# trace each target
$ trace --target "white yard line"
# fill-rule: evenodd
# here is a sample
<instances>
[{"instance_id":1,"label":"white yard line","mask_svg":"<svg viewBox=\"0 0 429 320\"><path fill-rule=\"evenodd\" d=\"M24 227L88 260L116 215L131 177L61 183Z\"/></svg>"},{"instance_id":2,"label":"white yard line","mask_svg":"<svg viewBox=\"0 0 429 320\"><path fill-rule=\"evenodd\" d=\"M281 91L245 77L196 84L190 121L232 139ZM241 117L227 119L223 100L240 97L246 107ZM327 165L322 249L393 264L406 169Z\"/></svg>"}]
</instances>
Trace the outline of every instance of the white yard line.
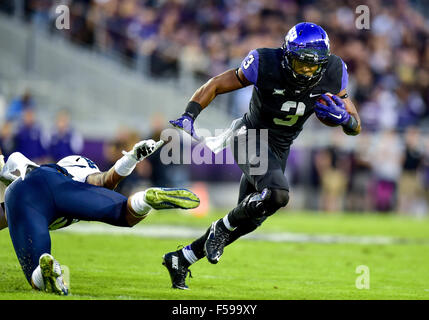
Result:
<instances>
[{"instance_id":1,"label":"white yard line","mask_svg":"<svg viewBox=\"0 0 429 320\"><path fill-rule=\"evenodd\" d=\"M130 228L121 228L99 223L84 223L80 222L55 232L67 233L88 234L123 235L130 235L143 237L176 239L193 238L200 237L206 230L201 228L167 225L147 225ZM243 237L243 239L276 242L307 243L340 243L382 245L395 244L416 243L429 245L429 241L425 240L399 238L387 236L359 236L345 235L323 234L312 234L281 232L261 232L257 231Z\"/></svg>"}]
</instances>

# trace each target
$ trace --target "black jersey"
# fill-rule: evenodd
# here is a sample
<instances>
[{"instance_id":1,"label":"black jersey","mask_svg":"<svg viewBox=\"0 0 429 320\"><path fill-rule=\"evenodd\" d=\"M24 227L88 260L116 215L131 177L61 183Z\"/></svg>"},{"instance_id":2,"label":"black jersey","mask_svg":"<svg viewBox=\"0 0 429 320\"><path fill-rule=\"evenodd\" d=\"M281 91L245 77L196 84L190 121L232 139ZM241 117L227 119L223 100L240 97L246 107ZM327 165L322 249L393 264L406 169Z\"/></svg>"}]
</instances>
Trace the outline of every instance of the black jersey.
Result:
<instances>
[{"instance_id":1,"label":"black jersey","mask_svg":"<svg viewBox=\"0 0 429 320\"><path fill-rule=\"evenodd\" d=\"M305 122L314 111L314 104L319 95L323 93L337 94L347 86L348 77L345 63L338 56L330 55L328 62L327 69L317 86L306 92L296 92L293 96L287 93L285 75L283 69L283 49L259 48L251 51L241 64L241 68L245 76L254 86L252 97L250 101L249 111L245 114L244 119L247 124L248 128L263 129L269 129L269 144L280 151L286 151L301 131Z\"/></svg>"}]
</instances>

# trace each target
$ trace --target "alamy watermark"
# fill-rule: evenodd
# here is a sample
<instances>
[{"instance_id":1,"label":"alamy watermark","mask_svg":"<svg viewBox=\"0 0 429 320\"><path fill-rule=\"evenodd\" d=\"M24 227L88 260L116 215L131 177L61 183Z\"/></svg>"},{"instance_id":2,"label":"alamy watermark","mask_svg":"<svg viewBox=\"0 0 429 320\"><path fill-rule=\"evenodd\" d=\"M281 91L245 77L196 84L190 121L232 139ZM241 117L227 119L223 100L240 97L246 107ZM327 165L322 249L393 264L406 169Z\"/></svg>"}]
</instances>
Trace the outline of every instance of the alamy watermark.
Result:
<instances>
[{"instance_id":1,"label":"alamy watermark","mask_svg":"<svg viewBox=\"0 0 429 320\"><path fill-rule=\"evenodd\" d=\"M70 8L66 5L59 5L55 8L55 12L57 15L57 19L56 17L55 25L58 30L70 29ZM355 20L355 24L356 28L360 30L364 29L369 30L370 28L370 8L366 5L360 5L356 7L355 12L358 15Z\"/></svg>"},{"instance_id":2,"label":"alamy watermark","mask_svg":"<svg viewBox=\"0 0 429 320\"><path fill-rule=\"evenodd\" d=\"M360 15L356 17L355 24L355 25L358 30L360 30L364 29L369 30L370 28L370 10L368 6L366 5L360 5L356 7L355 13Z\"/></svg>"},{"instance_id":3,"label":"alamy watermark","mask_svg":"<svg viewBox=\"0 0 429 320\"><path fill-rule=\"evenodd\" d=\"M55 21L55 27L59 30L65 30L63 29L69 30L70 28L70 10L68 6L66 5L58 5L55 9L55 13L58 15Z\"/></svg>"},{"instance_id":4,"label":"alamy watermark","mask_svg":"<svg viewBox=\"0 0 429 320\"><path fill-rule=\"evenodd\" d=\"M368 266L364 265L360 265L356 267L355 273L360 275L356 278L355 285L357 289L370 289L370 271Z\"/></svg>"},{"instance_id":5,"label":"alamy watermark","mask_svg":"<svg viewBox=\"0 0 429 320\"><path fill-rule=\"evenodd\" d=\"M193 163L197 165L206 164L236 164L246 166L248 173L252 175L263 175L267 172L268 166L268 129L247 129L244 126L229 136L222 135L226 130L218 129L214 130L216 135L212 136L210 131L206 129L199 129L198 134L202 138L200 142L191 146L191 137L187 134L172 128L166 129L162 131L160 138L166 142L160 153L161 162L166 165L173 164L189 165ZM221 151L229 146L231 153L225 153Z\"/></svg>"}]
</instances>

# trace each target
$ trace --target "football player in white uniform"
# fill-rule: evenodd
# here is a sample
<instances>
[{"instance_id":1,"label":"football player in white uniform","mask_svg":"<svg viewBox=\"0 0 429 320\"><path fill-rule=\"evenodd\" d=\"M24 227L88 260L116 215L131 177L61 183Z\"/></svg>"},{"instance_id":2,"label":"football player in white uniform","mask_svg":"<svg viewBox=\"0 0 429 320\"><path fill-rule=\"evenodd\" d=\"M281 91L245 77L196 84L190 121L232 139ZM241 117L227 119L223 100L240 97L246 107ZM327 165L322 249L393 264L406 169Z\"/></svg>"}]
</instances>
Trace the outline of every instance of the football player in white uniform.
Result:
<instances>
[{"instance_id":1,"label":"football player in white uniform","mask_svg":"<svg viewBox=\"0 0 429 320\"><path fill-rule=\"evenodd\" d=\"M177 188L152 188L133 194L128 198L114 191L119 182L133 171L137 163L149 156L162 146L163 141L145 140L137 143L130 152L123 151L123 155L110 170L101 173L95 163L86 157L75 155L64 158L55 164L38 165L17 152L10 155L6 163L0 159L0 181L7 186L0 212L0 229L8 227L15 251L27 279L34 289L66 295L69 290L63 280L60 264L51 256L51 243L49 231L66 227L79 220L98 221L121 227L131 227L145 218L152 209L169 209L173 208L190 209L197 207L200 201L196 195L187 189Z\"/></svg>"}]
</instances>

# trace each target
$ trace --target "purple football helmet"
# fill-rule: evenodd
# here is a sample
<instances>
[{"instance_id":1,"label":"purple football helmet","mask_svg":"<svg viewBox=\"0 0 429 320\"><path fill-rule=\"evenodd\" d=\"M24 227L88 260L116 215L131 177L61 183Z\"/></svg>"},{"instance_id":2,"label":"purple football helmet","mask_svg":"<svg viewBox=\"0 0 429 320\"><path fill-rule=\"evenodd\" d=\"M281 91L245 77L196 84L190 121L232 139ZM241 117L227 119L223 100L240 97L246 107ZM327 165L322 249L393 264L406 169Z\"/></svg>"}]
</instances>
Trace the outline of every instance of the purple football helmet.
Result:
<instances>
[{"instance_id":1,"label":"purple football helmet","mask_svg":"<svg viewBox=\"0 0 429 320\"><path fill-rule=\"evenodd\" d=\"M283 66L286 73L286 79L288 83L296 93L301 93L310 89L317 85L326 70L327 65L330 54L330 48L329 37L323 28L313 23L305 22L298 24L291 28L285 37L285 41L282 47L284 52L284 61ZM318 69L310 76L299 73L294 70L293 65L294 61L298 61L304 63L318 66Z\"/></svg>"}]
</instances>

